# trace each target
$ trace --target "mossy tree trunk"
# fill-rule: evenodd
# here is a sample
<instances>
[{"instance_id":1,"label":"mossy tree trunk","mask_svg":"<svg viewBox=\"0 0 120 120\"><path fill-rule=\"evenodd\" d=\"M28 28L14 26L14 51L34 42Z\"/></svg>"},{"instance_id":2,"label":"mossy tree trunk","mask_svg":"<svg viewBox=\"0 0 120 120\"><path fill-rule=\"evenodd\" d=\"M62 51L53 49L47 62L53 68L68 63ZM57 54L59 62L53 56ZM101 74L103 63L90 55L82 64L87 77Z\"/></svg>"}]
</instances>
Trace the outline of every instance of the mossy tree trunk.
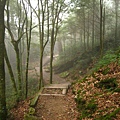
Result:
<instances>
[{"instance_id":1,"label":"mossy tree trunk","mask_svg":"<svg viewBox=\"0 0 120 120\"><path fill-rule=\"evenodd\" d=\"M4 43L5 33L4 18L4 10L6 2L6 0L2 0L1 2L0 0L0 120L6 120L7 113L6 108L6 102L5 87L5 75L4 60L4 53L5 47Z\"/></svg>"}]
</instances>

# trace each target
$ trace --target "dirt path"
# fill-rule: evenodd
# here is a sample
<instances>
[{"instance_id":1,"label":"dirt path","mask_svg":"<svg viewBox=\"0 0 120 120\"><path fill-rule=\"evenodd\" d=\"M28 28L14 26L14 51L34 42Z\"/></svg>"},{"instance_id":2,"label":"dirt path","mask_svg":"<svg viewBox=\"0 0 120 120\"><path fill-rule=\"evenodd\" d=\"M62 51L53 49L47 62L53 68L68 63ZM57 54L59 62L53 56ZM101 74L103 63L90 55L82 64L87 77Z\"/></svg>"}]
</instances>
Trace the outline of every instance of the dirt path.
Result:
<instances>
[{"instance_id":1,"label":"dirt path","mask_svg":"<svg viewBox=\"0 0 120 120\"><path fill-rule=\"evenodd\" d=\"M71 91L69 88L68 94L65 96L40 96L37 104L35 108L36 111L35 116L37 116L38 120L77 120L77 113L76 104L74 100L74 96L73 96Z\"/></svg>"},{"instance_id":2,"label":"dirt path","mask_svg":"<svg viewBox=\"0 0 120 120\"><path fill-rule=\"evenodd\" d=\"M45 96L40 96L38 100L37 104L35 108L35 112L34 116L38 117L37 118L37 120L77 120L77 114L78 116L75 100L74 102L74 97L76 97L72 94L72 90L70 89L68 89L68 91L66 95L64 96L55 96L51 95ZM29 99L27 102L26 100L24 101L19 103L16 108L15 108L11 110L12 116L13 117L7 120L24 120L24 113L28 112ZM57 75L58 74L53 74L53 84L59 84L69 82L71 81L62 78ZM29 72L29 77L35 77L37 79L35 68L37 70L37 74L39 74L39 68L37 63L36 63L32 65L34 69L30 69ZM43 71L44 77L44 81L45 85L49 84L49 79L50 73L45 71L45 68ZM45 63L44 61L44 64L48 63L49 59L48 56ZM60 90L53 89L52 92L55 92Z\"/></svg>"},{"instance_id":3,"label":"dirt path","mask_svg":"<svg viewBox=\"0 0 120 120\"><path fill-rule=\"evenodd\" d=\"M49 56L45 56L43 60L43 73L44 83L45 85L49 84L50 74L49 72L46 72L46 68L48 65L50 61L50 57ZM53 74L53 85L55 83L56 84L65 83L69 81L68 79L66 82L66 80L60 77L56 74ZM40 70L38 65L40 64L38 64L34 67L35 69L35 71L39 77L39 72L40 74L39 70ZM55 58L55 57L54 56L54 58ZM70 82L71 82L71 81L70 80Z\"/></svg>"},{"instance_id":4,"label":"dirt path","mask_svg":"<svg viewBox=\"0 0 120 120\"><path fill-rule=\"evenodd\" d=\"M35 108L36 111L35 116L37 116L38 120L77 120L77 113L76 104L74 100L74 95L72 94L72 90L70 89L68 89L68 91L66 95L64 96L55 96L51 95L50 97L50 95L46 96L40 96L37 104ZM56 83L54 84L59 84L68 82L68 81L62 78L55 74L53 74L53 84ZM44 70L44 74L45 84L48 84L49 82L49 72L45 72ZM55 92L59 90L58 89L56 90L57 89L52 89L52 91L49 91L49 90L45 93L49 93L54 91L54 93L57 93Z\"/></svg>"},{"instance_id":5,"label":"dirt path","mask_svg":"<svg viewBox=\"0 0 120 120\"><path fill-rule=\"evenodd\" d=\"M68 91L66 95L64 96L55 96L51 95L47 96L40 96L37 104L35 108L36 111L35 116L37 116L38 119L43 120L77 120L77 111L76 104L74 100L74 95L72 94L72 90L70 89L68 89ZM68 82L72 82L70 81L69 81L60 77L58 76L60 75L54 74L53 75L53 84L59 84ZM45 71L45 69L43 69L44 81L45 85L48 84L49 84L49 79L50 73ZM39 72L39 67L36 67L38 74ZM52 91L52 92L54 91L56 92L54 88ZM46 60L48 64L48 62L50 60ZM49 89L47 92L49 93Z\"/></svg>"}]
</instances>

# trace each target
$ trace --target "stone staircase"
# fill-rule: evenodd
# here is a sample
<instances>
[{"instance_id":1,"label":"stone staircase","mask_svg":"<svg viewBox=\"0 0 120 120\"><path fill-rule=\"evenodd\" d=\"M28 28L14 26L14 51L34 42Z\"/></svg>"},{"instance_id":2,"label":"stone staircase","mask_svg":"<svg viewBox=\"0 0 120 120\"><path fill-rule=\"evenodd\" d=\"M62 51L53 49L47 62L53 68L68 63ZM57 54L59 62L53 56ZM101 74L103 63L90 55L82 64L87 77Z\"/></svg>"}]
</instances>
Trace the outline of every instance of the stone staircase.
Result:
<instances>
[{"instance_id":1,"label":"stone staircase","mask_svg":"<svg viewBox=\"0 0 120 120\"><path fill-rule=\"evenodd\" d=\"M71 83L70 82L59 84L52 84L45 86L44 87L42 90L43 91L39 94L43 96L44 95L48 96L46 95L51 96L49 95L56 96L65 96L69 87L70 87ZM44 91L45 91L45 92L44 93ZM56 92L53 92L54 91Z\"/></svg>"}]
</instances>

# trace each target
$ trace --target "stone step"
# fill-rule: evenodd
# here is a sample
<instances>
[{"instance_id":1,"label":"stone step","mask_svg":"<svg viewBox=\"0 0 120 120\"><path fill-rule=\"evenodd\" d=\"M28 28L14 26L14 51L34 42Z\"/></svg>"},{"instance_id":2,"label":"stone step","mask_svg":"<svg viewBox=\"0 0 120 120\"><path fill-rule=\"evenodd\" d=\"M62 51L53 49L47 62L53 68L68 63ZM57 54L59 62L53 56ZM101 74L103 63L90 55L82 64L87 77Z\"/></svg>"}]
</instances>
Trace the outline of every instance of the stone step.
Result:
<instances>
[{"instance_id":1,"label":"stone step","mask_svg":"<svg viewBox=\"0 0 120 120\"><path fill-rule=\"evenodd\" d=\"M60 93L58 94L51 94L49 93L50 94L45 93L45 94L41 92L40 96L41 95L49 95L60 96L64 96L67 92L68 89L71 84L72 83L65 83L61 84L51 84L46 86L45 85L43 89L62 89L61 94Z\"/></svg>"},{"instance_id":2,"label":"stone step","mask_svg":"<svg viewBox=\"0 0 120 120\"><path fill-rule=\"evenodd\" d=\"M72 84L70 83L66 83L62 84L51 84L47 86L43 87L46 88L57 88L66 89L64 88L68 89L68 87Z\"/></svg>"},{"instance_id":3,"label":"stone step","mask_svg":"<svg viewBox=\"0 0 120 120\"><path fill-rule=\"evenodd\" d=\"M60 94L40 94L40 96L64 96L66 95Z\"/></svg>"}]
</instances>

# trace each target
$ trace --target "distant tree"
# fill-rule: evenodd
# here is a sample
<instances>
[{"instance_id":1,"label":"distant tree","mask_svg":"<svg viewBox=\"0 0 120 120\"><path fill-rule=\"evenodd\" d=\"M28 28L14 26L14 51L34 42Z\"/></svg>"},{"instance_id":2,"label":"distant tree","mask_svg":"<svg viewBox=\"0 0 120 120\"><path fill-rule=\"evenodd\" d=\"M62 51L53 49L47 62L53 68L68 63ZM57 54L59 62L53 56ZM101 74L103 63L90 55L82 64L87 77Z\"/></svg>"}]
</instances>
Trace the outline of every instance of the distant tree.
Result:
<instances>
[{"instance_id":1,"label":"distant tree","mask_svg":"<svg viewBox=\"0 0 120 120\"><path fill-rule=\"evenodd\" d=\"M92 16L92 50L94 48L95 38L95 0L93 0L92 13L93 11Z\"/></svg>"},{"instance_id":2,"label":"distant tree","mask_svg":"<svg viewBox=\"0 0 120 120\"><path fill-rule=\"evenodd\" d=\"M119 15L118 12L119 8L120 0L114 0L115 8L115 45L117 45L116 41L118 40L118 23L119 25L118 20Z\"/></svg>"},{"instance_id":3,"label":"distant tree","mask_svg":"<svg viewBox=\"0 0 120 120\"><path fill-rule=\"evenodd\" d=\"M22 79L21 75L22 77L22 74L21 63L22 65L21 60L21 53L19 45L21 41L24 34L25 34L24 29L25 25L26 17L24 19L23 14L25 13L22 13L22 6L20 5L22 5L21 0L19 4L19 1L16 2L18 10L15 17L16 17L16 20L14 20L15 24L14 22L15 25L13 26L17 27L14 29L16 30L12 29L10 22L10 10L13 9L9 6L10 4L10 0L7 0L7 7L6 11L7 17L6 29L7 29L9 34L11 38L11 42L13 46L16 56L17 69L17 73L18 87L18 100L21 99L22 95Z\"/></svg>"},{"instance_id":4,"label":"distant tree","mask_svg":"<svg viewBox=\"0 0 120 120\"><path fill-rule=\"evenodd\" d=\"M49 40L49 30L48 31L46 36L45 37L46 30L45 23L46 23L48 28L46 29L49 29L48 24L49 24L48 18L49 13L45 12L49 10L45 7L49 6L47 4L47 0L43 1L44 0L37 0L37 11L36 8L33 7L30 1L31 0L28 0L28 2L30 6L33 10L37 18L38 22L38 29L39 33L38 31L39 36L40 50L40 74L39 85L39 89L44 86L43 75L43 57L45 48ZM47 35L47 39L45 38ZM46 22L47 20L47 24Z\"/></svg>"},{"instance_id":5,"label":"distant tree","mask_svg":"<svg viewBox=\"0 0 120 120\"><path fill-rule=\"evenodd\" d=\"M4 53L5 47L4 43L5 33L4 16L4 10L6 2L6 0L0 0L0 120L6 120L7 113L6 108L6 102L5 87L5 75L4 60Z\"/></svg>"},{"instance_id":6,"label":"distant tree","mask_svg":"<svg viewBox=\"0 0 120 120\"><path fill-rule=\"evenodd\" d=\"M65 0L52 0L50 5L51 7L51 11L50 9L51 13L50 19L52 20L51 23L51 34L50 32L51 36L50 43L51 43L50 48L50 84L52 84L53 70L53 59L54 51L55 43L57 39L58 29L59 31L61 21L60 17L60 13L61 13L61 15L64 10L65 4Z\"/></svg>"},{"instance_id":7,"label":"distant tree","mask_svg":"<svg viewBox=\"0 0 120 120\"><path fill-rule=\"evenodd\" d=\"M25 12L26 22L26 26L25 30L26 34L25 37L26 35L26 48L27 46L26 50L27 52L26 59L25 74L25 96L27 99L28 93L28 68L29 66L30 52L31 43L32 29L35 27L37 26L32 27L33 22L32 24L33 20L33 13L32 9L29 5L28 6L26 2L27 7L26 5L25 7L25 4L23 0L22 1L23 7ZM29 21L28 11L29 9L30 15L30 19Z\"/></svg>"},{"instance_id":8,"label":"distant tree","mask_svg":"<svg viewBox=\"0 0 120 120\"><path fill-rule=\"evenodd\" d=\"M100 55L102 58L103 52L103 0L100 0Z\"/></svg>"}]
</instances>

